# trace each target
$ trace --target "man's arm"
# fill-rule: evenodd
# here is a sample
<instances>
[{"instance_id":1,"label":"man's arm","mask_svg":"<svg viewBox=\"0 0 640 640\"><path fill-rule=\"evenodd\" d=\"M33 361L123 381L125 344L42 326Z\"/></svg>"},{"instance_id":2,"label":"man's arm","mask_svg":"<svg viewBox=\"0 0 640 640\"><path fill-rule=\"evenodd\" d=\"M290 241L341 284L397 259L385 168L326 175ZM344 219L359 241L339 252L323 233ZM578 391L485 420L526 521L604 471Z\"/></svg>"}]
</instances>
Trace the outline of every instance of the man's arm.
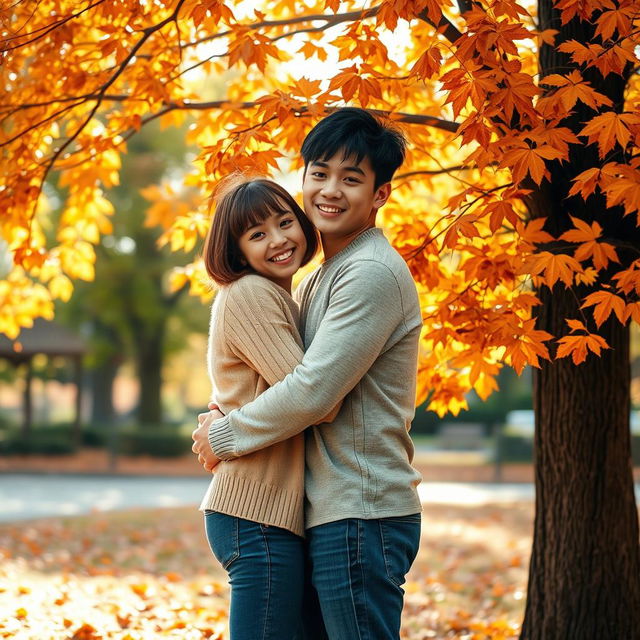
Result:
<instances>
[{"instance_id":1,"label":"man's arm","mask_svg":"<svg viewBox=\"0 0 640 640\"><path fill-rule=\"evenodd\" d=\"M359 382L379 356L389 339L404 319L400 289L392 271L383 264L373 261L363 261L350 265L336 279L332 289L330 303L312 343L298 366L280 382L268 389L253 401L210 424L209 441L216 456L224 460L234 458L263 448L292 436L318 421Z\"/></svg>"},{"instance_id":2,"label":"man's arm","mask_svg":"<svg viewBox=\"0 0 640 640\"><path fill-rule=\"evenodd\" d=\"M227 292L224 308L218 310L223 316L222 324L226 343L238 358L257 373L270 385L282 379L301 362L304 352L298 329L290 315L286 313L283 298L277 287L264 278L256 276L245 276ZM211 449L208 439L208 425L214 420L223 416L214 403L215 410L198 415L198 426L192 434L193 444L192 451L197 454L198 460L206 470L212 471L219 461ZM333 420L339 408L338 404L327 416L323 416L323 421Z\"/></svg>"}]
</instances>

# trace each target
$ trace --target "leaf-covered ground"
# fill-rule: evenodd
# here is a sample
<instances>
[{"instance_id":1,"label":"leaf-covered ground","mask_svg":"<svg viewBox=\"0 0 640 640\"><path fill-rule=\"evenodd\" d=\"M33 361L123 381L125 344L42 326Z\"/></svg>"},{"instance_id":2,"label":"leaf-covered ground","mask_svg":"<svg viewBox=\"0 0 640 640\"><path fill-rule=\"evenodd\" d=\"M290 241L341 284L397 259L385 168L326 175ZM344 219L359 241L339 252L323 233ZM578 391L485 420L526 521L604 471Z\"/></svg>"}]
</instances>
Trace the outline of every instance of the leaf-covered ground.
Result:
<instances>
[{"instance_id":1,"label":"leaf-covered ground","mask_svg":"<svg viewBox=\"0 0 640 640\"><path fill-rule=\"evenodd\" d=\"M85 517L32 521L0 526L0 637L39 640L62 639L87 640L110 638L122 640L226 638L227 589L225 576L213 559L204 538L200 513L191 508L93 514ZM408 579L403 631L403 639L509 640L516 638L523 611L532 514L532 504L506 506L472 507L428 506L424 514L421 551Z\"/></svg>"}]
</instances>

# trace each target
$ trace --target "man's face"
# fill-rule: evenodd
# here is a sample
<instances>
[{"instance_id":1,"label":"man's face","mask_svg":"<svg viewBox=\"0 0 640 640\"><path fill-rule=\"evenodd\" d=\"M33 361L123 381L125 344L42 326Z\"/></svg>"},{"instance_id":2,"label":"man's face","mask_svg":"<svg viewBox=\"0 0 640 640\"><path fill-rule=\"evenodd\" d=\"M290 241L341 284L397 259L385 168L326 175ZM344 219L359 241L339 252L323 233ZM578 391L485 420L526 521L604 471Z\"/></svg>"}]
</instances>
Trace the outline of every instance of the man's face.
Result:
<instances>
[{"instance_id":1,"label":"man's face","mask_svg":"<svg viewBox=\"0 0 640 640\"><path fill-rule=\"evenodd\" d=\"M388 198L390 191L390 184L386 184L374 189L375 175L368 158L364 158L358 165L353 158L344 159L340 151L328 160L315 160L306 167L303 183L303 194L304 208L308 217L321 234L325 253L334 254L349 243L363 231L374 226L376 213Z\"/></svg>"}]
</instances>

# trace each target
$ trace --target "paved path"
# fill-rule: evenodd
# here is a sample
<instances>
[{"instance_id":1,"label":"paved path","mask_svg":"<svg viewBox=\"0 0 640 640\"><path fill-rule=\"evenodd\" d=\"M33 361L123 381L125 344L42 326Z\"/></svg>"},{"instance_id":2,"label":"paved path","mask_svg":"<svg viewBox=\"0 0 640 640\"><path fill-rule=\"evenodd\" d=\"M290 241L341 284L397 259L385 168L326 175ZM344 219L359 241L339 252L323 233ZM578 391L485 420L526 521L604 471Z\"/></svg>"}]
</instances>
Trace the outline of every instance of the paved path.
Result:
<instances>
[{"instance_id":1,"label":"paved path","mask_svg":"<svg viewBox=\"0 0 640 640\"><path fill-rule=\"evenodd\" d=\"M59 515L70 516L91 512L140 507L171 507L197 504L207 488L208 479L193 477L113 476L26 474L0 474L0 521L11 521ZM459 483L421 483L419 490L423 503L444 503L473 505L496 502L509 502L533 499L534 493L533 486L526 484L503 484L499 485Z\"/></svg>"},{"instance_id":2,"label":"paved path","mask_svg":"<svg viewBox=\"0 0 640 640\"><path fill-rule=\"evenodd\" d=\"M197 506L207 487L208 477L187 477L21 474L0 474L0 523L41 517L78 515L95 511L106 511L118 509L188 506ZM534 487L530 484L500 484L425 482L419 486L419 493L423 503L453 504L474 506L490 503L507 503L534 500ZM636 485L636 496L640 498L640 486Z\"/></svg>"}]
</instances>

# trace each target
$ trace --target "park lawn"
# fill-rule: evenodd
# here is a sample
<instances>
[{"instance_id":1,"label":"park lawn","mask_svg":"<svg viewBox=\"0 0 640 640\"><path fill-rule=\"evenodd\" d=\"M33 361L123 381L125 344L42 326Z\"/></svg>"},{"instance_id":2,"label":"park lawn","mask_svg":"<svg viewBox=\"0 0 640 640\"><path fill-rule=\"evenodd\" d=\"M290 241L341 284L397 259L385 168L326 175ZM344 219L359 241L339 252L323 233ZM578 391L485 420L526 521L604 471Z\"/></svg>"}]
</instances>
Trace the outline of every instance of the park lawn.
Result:
<instances>
[{"instance_id":1,"label":"park lawn","mask_svg":"<svg viewBox=\"0 0 640 640\"><path fill-rule=\"evenodd\" d=\"M162 637L190 639L225 638L227 591L225 575L212 558L203 534L201 516L194 508L97 513L81 517L40 520L0 525L0 637L22 640L95 639L143 640ZM424 513L421 551L406 583L406 601L402 637L411 639L506 640L516 638L523 613L533 505L526 503L507 506L459 507L429 504Z\"/></svg>"}]
</instances>

